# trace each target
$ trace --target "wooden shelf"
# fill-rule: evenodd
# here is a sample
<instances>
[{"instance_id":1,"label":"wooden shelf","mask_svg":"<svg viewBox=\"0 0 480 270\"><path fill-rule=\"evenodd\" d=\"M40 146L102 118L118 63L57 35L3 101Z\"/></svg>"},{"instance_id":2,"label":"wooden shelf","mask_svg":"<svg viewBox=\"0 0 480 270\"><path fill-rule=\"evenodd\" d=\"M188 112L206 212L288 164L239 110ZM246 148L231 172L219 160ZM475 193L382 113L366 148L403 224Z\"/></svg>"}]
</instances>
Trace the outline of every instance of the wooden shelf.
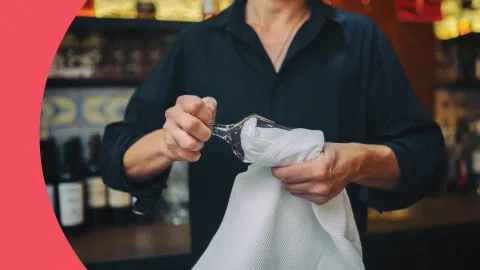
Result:
<instances>
[{"instance_id":1,"label":"wooden shelf","mask_svg":"<svg viewBox=\"0 0 480 270\"><path fill-rule=\"evenodd\" d=\"M148 224L146 225L133 225L125 227L114 227L96 231L76 237L69 238L71 246L84 264L102 264L108 262L119 262L145 260L156 258L158 259L183 256L187 257L190 251L190 225L182 225L178 226L161 224ZM452 197L427 198L407 209L398 211L387 212L369 217L367 234L371 238L387 235L394 239L396 234L403 235L403 233L439 230L441 234L443 228L460 225L469 225L480 226L480 197L467 198L450 196Z\"/></svg>"},{"instance_id":2,"label":"wooden shelf","mask_svg":"<svg viewBox=\"0 0 480 270\"><path fill-rule=\"evenodd\" d=\"M456 225L480 223L480 197L474 197L446 196L437 198L426 198L409 208L403 210L387 212L369 217L367 233L370 234L391 233L418 230L426 230Z\"/></svg>"},{"instance_id":3,"label":"wooden shelf","mask_svg":"<svg viewBox=\"0 0 480 270\"><path fill-rule=\"evenodd\" d=\"M441 42L446 43L461 42L465 42L478 41L480 38L480 33L474 32L466 34L463 35L460 35L457 37L449 39L443 40L441 40Z\"/></svg>"},{"instance_id":4,"label":"wooden shelf","mask_svg":"<svg viewBox=\"0 0 480 270\"><path fill-rule=\"evenodd\" d=\"M159 31L176 32L180 31L187 25L194 22L172 21L164 21L148 19L135 19L113 18L105 18L83 17L76 17L73 21L69 29L72 30L86 30L90 31L93 30L98 31L121 30L150 31Z\"/></svg>"},{"instance_id":5,"label":"wooden shelf","mask_svg":"<svg viewBox=\"0 0 480 270\"><path fill-rule=\"evenodd\" d=\"M77 31L90 32L94 31L103 32L107 32L111 31L116 32L121 32L121 35L125 35L127 36L132 33L143 35L147 32L151 32L156 36L159 32L176 33L180 31L186 26L195 22L171 21L164 21L148 19L105 18L84 17L76 17L73 21L68 30ZM106 78L85 79L65 78L49 78L46 83L46 89L55 88L102 87L124 87L139 86L142 82L144 78L129 78L125 79L121 78L116 79Z\"/></svg>"},{"instance_id":6,"label":"wooden shelf","mask_svg":"<svg viewBox=\"0 0 480 270\"><path fill-rule=\"evenodd\" d=\"M177 255L187 255L190 251L190 234L189 225L184 225L146 224L144 225L133 225L125 227L114 227L96 231L76 237L72 237L68 239L70 244L77 255L84 264L112 261L134 260Z\"/></svg>"},{"instance_id":7,"label":"wooden shelf","mask_svg":"<svg viewBox=\"0 0 480 270\"><path fill-rule=\"evenodd\" d=\"M85 79L53 78L48 78L46 84L46 88L69 88L73 87L77 88L86 87L137 87L143 82L143 78L133 79Z\"/></svg>"},{"instance_id":8,"label":"wooden shelf","mask_svg":"<svg viewBox=\"0 0 480 270\"><path fill-rule=\"evenodd\" d=\"M476 91L480 91L480 80L470 80L466 81L459 81L448 83L440 84L438 88L446 89L451 90L453 91L458 89Z\"/></svg>"}]
</instances>

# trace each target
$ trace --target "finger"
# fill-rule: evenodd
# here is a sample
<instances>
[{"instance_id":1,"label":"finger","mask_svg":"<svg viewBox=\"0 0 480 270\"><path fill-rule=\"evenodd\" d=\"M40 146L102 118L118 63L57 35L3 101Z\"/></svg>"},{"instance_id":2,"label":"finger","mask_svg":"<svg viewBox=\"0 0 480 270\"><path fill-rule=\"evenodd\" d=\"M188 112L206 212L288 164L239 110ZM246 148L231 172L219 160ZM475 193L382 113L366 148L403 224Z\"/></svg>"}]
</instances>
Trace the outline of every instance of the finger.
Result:
<instances>
[{"instance_id":1,"label":"finger","mask_svg":"<svg viewBox=\"0 0 480 270\"><path fill-rule=\"evenodd\" d=\"M317 196L329 196L331 192L330 184L327 182L316 183L309 181L311 182L295 183L291 184L283 183L282 186L286 191L293 193L308 193Z\"/></svg>"},{"instance_id":2,"label":"finger","mask_svg":"<svg viewBox=\"0 0 480 270\"><path fill-rule=\"evenodd\" d=\"M168 152L169 150L169 157L176 161L183 161L185 160L191 162L195 162L199 160L201 155L199 151L191 151L185 150L181 148L180 147L177 142L173 137L168 131L170 126L166 123L164 128L164 132L165 140L167 147Z\"/></svg>"},{"instance_id":3,"label":"finger","mask_svg":"<svg viewBox=\"0 0 480 270\"><path fill-rule=\"evenodd\" d=\"M329 197L327 196L317 196L312 194L298 193L291 193L292 195L309 201L315 204L320 205L324 204L329 201Z\"/></svg>"},{"instance_id":4,"label":"finger","mask_svg":"<svg viewBox=\"0 0 480 270\"><path fill-rule=\"evenodd\" d=\"M195 117L191 115L186 113L182 113L177 116L174 120L177 125L183 130L198 140L202 142L208 141L211 136L211 132L210 128L205 125L202 121Z\"/></svg>"},{"instance_id":5,"label":"finger","mask_svg":"<svg viewBox=\"0 0 480 270\"><path fill-rule=\"evenodd\" d=\"M201 156L201 155L200 151L191 151L185 150L181 148L177 148L176 150L176 154L181 160L185 160L191 162L195 162L199 160Z\"/></svg>"},{"instance_id":6,"label":"finger","mask_svg":"<svg viewBox=\"0 0 480 270\"><path fill-rule=\"evenodd\" d=\"M275 168L272 168L272 175L283 182L288 183L300 183L310 181L314 179L319 180L323 179L325 175L321 167L324 167L319 165L317 159L309 161L303 162L291 166Z\"/></svg>"},{"instance_id":7,"label":"finger","mask_svg":"<svg viewBox=\"0 0 480 270\"><path fill-rule=\"evenodd\" d=\"M306 194L311 192L313 184L311 181L307 181L309 182L295 183L291 184L283 183L282 186L285 190L291 193L304 193Z\"/></svg>"},{"instance_id":8,"label":"finger","mask_svg":"<svg viewBox=\"0 0 480 270\"><path fill-rule=\"evenodd\" d=\"M182 107L184 111L196 117L202 121L205 125L205 126L209 127L213 120L212 114L206 103L201 99L199 97L193 96L182 96L177 99L177 104L178 104Z\"/></svg>"},{"instance_id":9,"label":"finger","mask_svg":"<svg viewBox=\"0 0 480 270\"><path fill-rule=\"evenodd\" d=\"M298 183L307 182L312 180L311 166L313 165L311 161L306 161L308 162L303 162L293 165L285 167L272 168L272 175L278 179L285 183Z\"/></svg>"},{"instance_id":10,"label":"finger","mask_svg":"<svg viewBox=\"0 0 480 270\"><path fill-rule=\"evenodd\" d=\"M192 151L198 151L203 148L204 143L191 136L186 132L179 127L175 123L171 121L167 121L165 125L164 124L164 129L171 135L178 145L181 148L185 150Z\"/></svg>"},{"instance_id":11,"label":"finger","mask_svg":"<svg viewBox=\"0 0 480 270\"><path fill-rule=\"evenodd\" d=\"M206 97L202 99L207 105L212 114L212 121L214 124L216 120L217 108L217 102L214 98L210 97Z\"/></svg>"}]
</instances>

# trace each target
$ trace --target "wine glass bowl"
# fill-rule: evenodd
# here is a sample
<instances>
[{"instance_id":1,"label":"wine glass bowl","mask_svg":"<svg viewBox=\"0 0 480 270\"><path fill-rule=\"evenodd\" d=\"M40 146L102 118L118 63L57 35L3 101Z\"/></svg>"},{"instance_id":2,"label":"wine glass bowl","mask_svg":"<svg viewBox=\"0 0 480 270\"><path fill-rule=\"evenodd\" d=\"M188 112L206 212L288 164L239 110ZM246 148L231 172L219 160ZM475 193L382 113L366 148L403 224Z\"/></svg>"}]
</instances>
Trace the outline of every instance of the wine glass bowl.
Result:
<instances>
[{"instance_id":1,"label":"wine glass bowl","mask_svg":"<svg viewBox=\"0 0 480 270\"><path fill-rule=\"evenodd\" d=\"M213 123L211 124L212 130L212 135L213 135L222 139L228 143L236 157L243 161L244 161L245 154L241 142L241 132L246 122L254 118L257 119L256 128L277 128L287 130L291 130L290 128L279 125L272 121L256 114L253 114L249 116L234 124L224 125Z\"/></svg>"}]
</instances>

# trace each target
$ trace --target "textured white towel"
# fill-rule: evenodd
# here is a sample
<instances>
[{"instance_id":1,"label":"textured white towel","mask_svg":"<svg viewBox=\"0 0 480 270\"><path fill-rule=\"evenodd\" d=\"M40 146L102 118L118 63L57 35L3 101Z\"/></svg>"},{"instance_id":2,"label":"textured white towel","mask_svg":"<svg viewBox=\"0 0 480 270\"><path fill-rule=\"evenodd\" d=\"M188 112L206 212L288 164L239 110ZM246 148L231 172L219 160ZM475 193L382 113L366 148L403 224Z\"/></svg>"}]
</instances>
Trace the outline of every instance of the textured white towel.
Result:
<instances>
[{"instance_id":1,"label":"textured white towel","mask_svg":"<svg viewBox=\"0 0 480 270\"><path fill-rule=\"evenodd\" d=\"M192 270L336 270L365 269L362 260L362 249L352 211L346 191L344 191L324 205L319 206L294 196L282 189L280 181L272 176L271 167L284 166L315 158L323 150L324 139L323 132L303 129L296 129L289 131L274 129L256 128L256 119L251 119L245 125L241 134L242 146L248 161L253 163L246 172L237 175L223 221L207 249Z\"/></svg>"}]
</instances>

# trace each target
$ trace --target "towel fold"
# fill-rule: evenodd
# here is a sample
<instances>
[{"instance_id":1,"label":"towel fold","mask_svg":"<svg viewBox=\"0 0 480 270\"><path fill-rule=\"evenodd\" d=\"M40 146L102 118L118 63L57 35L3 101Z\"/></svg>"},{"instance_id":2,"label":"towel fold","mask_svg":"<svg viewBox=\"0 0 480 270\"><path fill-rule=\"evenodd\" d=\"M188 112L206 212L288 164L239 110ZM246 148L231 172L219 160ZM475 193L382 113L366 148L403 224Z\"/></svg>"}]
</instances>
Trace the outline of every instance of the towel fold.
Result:
<instances>
[{"instance_id":1,"label":"towel fold","mask_svg":"<svg viewBox=\"0 0 480 270\"><path fill-rule=\"evenodd\" d=\"M289 131L272 128L256 128L256 118L245 122L241 135L242 144L246 160L251 164L246 172L240 174L236 177L226 211L220 226L205 252L193 268L193 270L330 270L365 270L362 258L362 249L358 232L349 200L345 190L325 204L320 206L292 195L281 188L281 182L272 176L271 168L290 165L315 158L320 154L324 146L324 135L322 131L302 129L296 129Z\"/></svg>"}]
</instances>

